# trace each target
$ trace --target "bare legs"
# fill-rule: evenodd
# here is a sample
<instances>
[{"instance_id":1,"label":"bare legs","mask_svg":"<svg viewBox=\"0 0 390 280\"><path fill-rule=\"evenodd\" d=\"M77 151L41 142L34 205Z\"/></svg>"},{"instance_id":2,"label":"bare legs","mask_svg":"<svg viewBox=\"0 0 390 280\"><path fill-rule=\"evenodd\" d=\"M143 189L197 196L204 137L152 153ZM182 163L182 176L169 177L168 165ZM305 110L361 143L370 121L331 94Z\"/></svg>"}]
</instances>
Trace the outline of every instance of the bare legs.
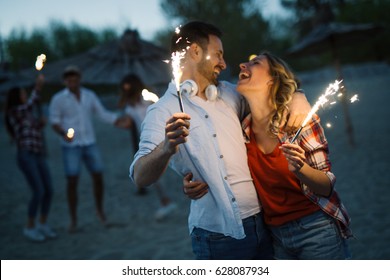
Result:
<instances>
[{"instance_id":1,"label":"bare legs","mask_svg":"<svg viewBox=\"0 0 390 280\"><path fill-rule=\"evenodd\" d=\"M106 221L106 219L103 208L104 190L103 181L103 177L102 173L93 173L92 176L94 187L94 192L95 204L97 212L97 215L100 220L104 225Z\"/></svg>"},{"instance_id":2,"label":"bare legs","mask_svg":"<svg viewBox=\"0 0 390 280\"><path fill-rule=\"evenodd\" d=\"M67 194L68 204L71 221L69 228L69 232L74 232L77 228L77 206L78 200L77 191L77 187L79 176L67 176ZM93 189L95 204L97 215L100 221L105 225L106 219L103 208L104 193L103 178L102 173L92 173L91 175L93 183Z\"/></svg>"},{"instance_id":3,"label":"bare legs","mask_svg":"<svg viewBox=\"0 0 390 280\"><path fill-rule=\"evenodd\" d=\"M77 226L77 201L78 203L77 194L77 190L78 176L68 176L67 179L67 195L69 211L71 222L69 228L69 232L73 232L76 230Z\"/></svg>"}]
</instances>

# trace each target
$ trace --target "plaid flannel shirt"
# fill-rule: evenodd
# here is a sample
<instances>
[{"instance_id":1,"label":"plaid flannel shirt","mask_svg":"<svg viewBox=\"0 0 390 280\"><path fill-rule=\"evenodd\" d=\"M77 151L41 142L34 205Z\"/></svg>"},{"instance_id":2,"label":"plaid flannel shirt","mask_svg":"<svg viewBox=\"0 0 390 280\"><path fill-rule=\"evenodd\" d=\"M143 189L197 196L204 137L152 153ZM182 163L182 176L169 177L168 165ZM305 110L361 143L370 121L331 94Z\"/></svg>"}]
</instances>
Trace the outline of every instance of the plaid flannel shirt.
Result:
<instances>
[{"instance_id":1,"label":"plaid flannel shirt","mask_svg":"<svg viewBox=\"0 0 390 280\"><path fill-rule=\"evenodd\" d=\"M350 218L346 209L334 188L336 178L331 171L331 164L329 160L328 153L329 153L327 140L326 140L322 126L320 124L320 120L318 116L314 115L311 120L302 130L296 141L301 148L305 151L306 160L307 164L316 169L323 171L328 177L330 179L332 190L331 194L327 197L319 196L313 193L307 185L301 183L301 188L304 195L311 201L320 207L322 210L336 219L341 234L343 238L348 238L353 236L350 227ZM250 140L251 114L249 114L242 120L242 129L243 127L245 141L248 143ZM291 138L293 135L281 132L280 132L278 136L280 142L284 142Z\"/></svg>"},{"instance_id":2,"label":"plaid flannel shirt","mask_svg":"<svg viewBox=\"0 0 390 280\"><path fill-rule=\"evenodd\" d=\"M16 107L10 111L10 118L11 124L15 133L15 137L17 142L18 148L36 153L40 153L44 152L42 130L42 126L39 119L34 116L33 110L34 104L39 101L39 97L34 90L27 103L20 105Z\"/></svg>"}]
</instances>

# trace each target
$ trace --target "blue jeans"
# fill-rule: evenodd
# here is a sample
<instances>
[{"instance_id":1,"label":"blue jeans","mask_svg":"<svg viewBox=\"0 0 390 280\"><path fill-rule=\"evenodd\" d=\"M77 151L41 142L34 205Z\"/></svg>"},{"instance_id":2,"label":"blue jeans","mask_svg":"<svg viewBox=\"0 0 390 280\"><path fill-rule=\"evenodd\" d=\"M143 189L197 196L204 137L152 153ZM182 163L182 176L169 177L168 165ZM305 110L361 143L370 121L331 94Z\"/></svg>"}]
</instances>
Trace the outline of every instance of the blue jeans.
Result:
<instances>
[{"instance_id":1,"label":"blue jeans","mask_svg":"<svg viewBox=\"0 0 390 280\"><path fill-rule=\"evenodd\" d=\"M217 260L228 259L237 260L260 259L273 259L273 255L272 240L269 232L265 226L262 215L259 213L243 220L243 224L246 236L244 239L237 239L218 233L212 232L199 228L195 228L191 234L193 251L196 256L196 259L212 259Z\"/></svg>"},{"instance_id":2,"label":"blue jeans","mask_svg":"<svg viewBox=\"0 0 390 280\"><path fill-rule=\"evenodd\" d=\"M17 155L18 166L23 173L27 181L32 193L28 208L28 214L29 218L35 218L40 207L40 212L42 216L47 216L49 212L53 195L53 191L50 173L48 167L45 156L42 154L35 153L28 151L19 149Z\"/></svg>"},{"instance_id":3,"label":"blue jeans","mask_svg":"<svg viewBox=\"0 0 390 280\"><path fill-rule=\"evenodd\" d=\"M64 167L66 176L77 176L80 174L81 166L81 162L84 161L86 166L90 173L101 173L103 170L103 162L100 153L96 144L92 144L85 146L71 146L73 147L64 146L62 147L63 151L63 155Z\"/></svg>"},{"instance_id":4,"label":"blue jeans","mask_svg":"<svg viewBox=\"0 0 390 280\"><path fill-rule=\"evenodd\" d=\"M272 233L275 256L276 259L326 260L343 259L350 259L351 257L346 240L341 237L339 230L334 219L321 210L302 218L289 222L280 226L269 226Z\"/></svg>"}]
</instances>

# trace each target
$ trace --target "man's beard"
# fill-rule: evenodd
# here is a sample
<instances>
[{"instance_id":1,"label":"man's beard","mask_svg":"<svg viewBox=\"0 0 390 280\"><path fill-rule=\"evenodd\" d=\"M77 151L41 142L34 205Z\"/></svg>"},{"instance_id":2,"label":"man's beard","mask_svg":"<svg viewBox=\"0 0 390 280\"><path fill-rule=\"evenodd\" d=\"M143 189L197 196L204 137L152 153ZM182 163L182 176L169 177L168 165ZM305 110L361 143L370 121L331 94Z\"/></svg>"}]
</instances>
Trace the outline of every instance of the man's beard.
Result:
<instances>
[{"instance_id":1,"label":"man's beard","mask_svg":"<svg viewBox=\"0 0 390 280\"><path fill-rule=\"evenodd\" d=\"M218 81L214 74L214 67L211 66L211 62L204 57L201 62L197 65L198 72L210 82L210 84L218 85Z\"/></svg>"}]
</instances>

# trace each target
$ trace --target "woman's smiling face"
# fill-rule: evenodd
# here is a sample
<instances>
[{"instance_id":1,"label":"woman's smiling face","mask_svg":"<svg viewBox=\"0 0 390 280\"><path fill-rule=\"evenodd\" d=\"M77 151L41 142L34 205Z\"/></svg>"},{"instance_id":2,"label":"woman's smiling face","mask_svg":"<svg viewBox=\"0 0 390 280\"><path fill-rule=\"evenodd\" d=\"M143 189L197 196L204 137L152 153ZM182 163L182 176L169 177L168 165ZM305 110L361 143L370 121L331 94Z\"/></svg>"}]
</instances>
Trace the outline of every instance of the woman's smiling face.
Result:
<instances>
[{"instance_id":1,"label":"woman's smiling face","mask_svg":"<svg viewBox=\"0 0 390 280\"><path fill-rule=\"evenodd\" d=\"M270 83L273 79L269 73L270 69L269 63L267 57L263 55L259 55L252 59L248 62L240 64L241 72L240 70L239 79L237 83L237 91L243 94L254 91L258 92L269 87Z\"/></svg>"}]
</instances>

